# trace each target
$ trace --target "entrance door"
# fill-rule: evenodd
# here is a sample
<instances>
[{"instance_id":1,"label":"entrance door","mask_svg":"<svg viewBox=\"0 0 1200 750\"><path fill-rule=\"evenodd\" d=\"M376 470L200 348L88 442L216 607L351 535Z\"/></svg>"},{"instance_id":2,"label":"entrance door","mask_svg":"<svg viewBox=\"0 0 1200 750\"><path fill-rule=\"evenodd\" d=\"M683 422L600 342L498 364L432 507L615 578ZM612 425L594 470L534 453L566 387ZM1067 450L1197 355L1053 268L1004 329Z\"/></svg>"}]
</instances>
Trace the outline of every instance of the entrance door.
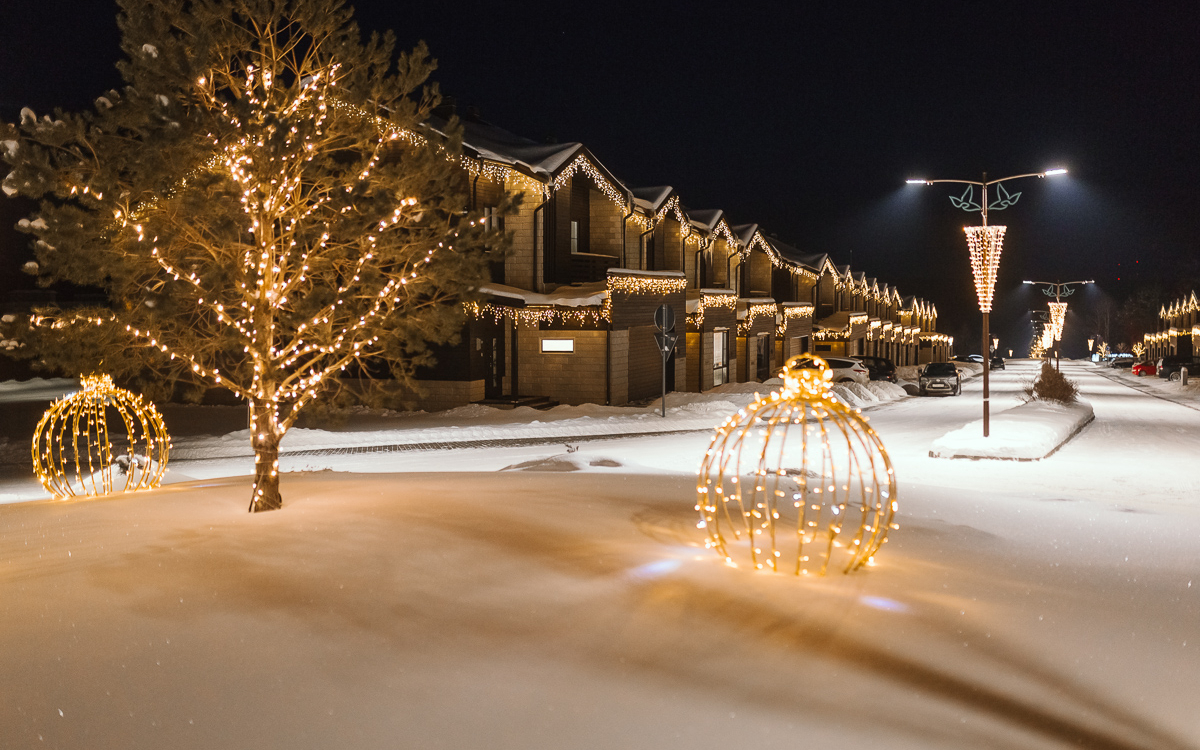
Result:
<instances>
[{"instance_id":1,"label":"entrance door","mask_svg":"<svg viewBox=\"0 0 1200 750\"><path fill-rule=\"evenodd\" d=\"M770 366L771 362L770 349L770 334L759 334L756 338L756 345L757 349L756 358L756 380L762 382L770 378Z\"/></svg>"},{"instance_id":2,"label":"entrance door","mask_svg":"<svg viewBox=\"0 0 1200 750\"><path fill-rule=\"evenodd\" d=\"M485 350L490 345L490 350L485 356L485 398L499 398L503 396L504 359L504 341L502 336L493 336L485 341Z\"/></svg>"}]
</instances>

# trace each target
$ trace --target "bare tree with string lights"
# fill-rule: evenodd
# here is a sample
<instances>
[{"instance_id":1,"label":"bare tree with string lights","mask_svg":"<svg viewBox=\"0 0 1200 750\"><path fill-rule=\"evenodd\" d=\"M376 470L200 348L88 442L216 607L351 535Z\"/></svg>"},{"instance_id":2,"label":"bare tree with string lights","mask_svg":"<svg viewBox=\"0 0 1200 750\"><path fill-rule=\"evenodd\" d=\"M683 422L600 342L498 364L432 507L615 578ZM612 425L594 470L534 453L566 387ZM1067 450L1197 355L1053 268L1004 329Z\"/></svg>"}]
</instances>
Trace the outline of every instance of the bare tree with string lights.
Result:
<instances>
[{"instance_id":1,"label":"bare tree with string lights","mask_svg":"<svg viewBox=\"0 0 1200 750\"><path fill-rule=\"evenodd\" d=\"M502 246L502 238L469 213L454 127L435 133L420 125L439 102L436 88L425 83L434 66L423 45L394 59L391 34L363 39L341 0L120 0L125 88L97 98L95 111L41 117L25 109L18 124L0 125L4 159L12 166L3 191L39 200L38 211L21 225L36 241L40 279L103 287L109 306L36 312L19 351L45 365L73 372L101 371L149 385L184 379L203 386L225 386L248 402L256 466L251 511L280 508L278 451L283 436L344 370L376 358L390 363L393 376L405 381L430 342L451 338L461 325L462 301L486 274L487 248Z\"/></svg>"}]
</instances>

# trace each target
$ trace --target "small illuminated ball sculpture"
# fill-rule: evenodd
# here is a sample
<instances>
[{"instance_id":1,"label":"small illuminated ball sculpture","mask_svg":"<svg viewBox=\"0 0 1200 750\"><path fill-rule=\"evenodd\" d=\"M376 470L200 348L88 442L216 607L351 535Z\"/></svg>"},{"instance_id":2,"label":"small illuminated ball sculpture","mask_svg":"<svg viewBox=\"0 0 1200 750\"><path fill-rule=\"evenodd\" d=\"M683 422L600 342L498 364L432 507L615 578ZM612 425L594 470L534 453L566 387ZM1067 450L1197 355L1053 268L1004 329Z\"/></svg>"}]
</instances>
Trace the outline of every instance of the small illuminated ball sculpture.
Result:
<instances>
[{"instance_id":1,"label":"small illuminated ball sculpture","mask_svg":"<svg viewBox=\"0 0 1200 750\"><path fill-rule=\"evenodd\" d=\"M830 569L848 573L870 563L886 540L897 508L895 473L880 438L860 413L838 400L831 390L832 374L822 358L806 355L789 359L781 374L783 387L733 415L717 429L700 468L697 489L699 526L707 531L706 547L715 550L729 566L738 567L735 557L748 559L752 568L799 575L824 574Z\"/></svg>"},{"instance_id":2,"label":"small illuminated ball sculpture","mask_svg":"<svg viewBox=\"0 0 1200 750\"><path fill-rule=\"evenodd\" d=\"M33 468L43 486L58 499L149 489L159 486L166 469L170 444L163 420L153 404L127 390L115 387L109 375L81 377L82 390L57 401L45 412L36 429L32 445Z\"/></svg>"}]
</instances>

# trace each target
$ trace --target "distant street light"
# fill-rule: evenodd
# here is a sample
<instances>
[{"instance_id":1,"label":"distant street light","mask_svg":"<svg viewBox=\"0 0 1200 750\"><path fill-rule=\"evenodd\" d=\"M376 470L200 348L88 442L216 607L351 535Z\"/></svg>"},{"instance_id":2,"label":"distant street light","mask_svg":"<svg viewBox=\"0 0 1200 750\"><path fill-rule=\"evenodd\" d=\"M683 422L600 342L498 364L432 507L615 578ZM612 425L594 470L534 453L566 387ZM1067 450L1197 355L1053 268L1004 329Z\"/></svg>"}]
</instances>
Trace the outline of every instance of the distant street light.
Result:
<instances>
[{"instance_id":1,"label":"distant street light","mask_svg":"<svg viewBox=\"0 0 1200 750\"><path fill-rule=\"evenodd\" d=\"M1067 297L1073 294L1075 290L1069 287L1073 284L1085 285L1093 284L1095 280L1086 280L1063 282L1034 281L1026 280L1023 284L1044 285L1043 294L1054 297L1056 301L1048 303L1050 310L1050 324L1053 335L1054 351L1056 362L1056 369L1060 369L1058 341L1060 343L1068 304L1062 301L1062 297ZM1093 339L1089 339L1089 353L1093 342Z\"/></svg>"},{"instance_id":2,"label":"distant street light","mask_svg":"<svg viewBox=\"0 0 1200 750\"><path fill-rule=\"evenodd\" d=\"M981 181L913 178L905 181L910 184L958 183L968 185L961 197L950 196L951 205L968 212L978 211L981 215L981 226L964 228L967 238L973 275L982 317L982 353L986 360L983 372L983 437L989 437L989 404L990 400L989 379L990 361L989 342L990 338L989 317L997 272L1006 226L987 226L988 210L1002 210L1015 204L1021 196L1020 192L1008 193L1000 183L1027 177L1043 178L1047 176L1066 174L1065 168L1055 168L1042 172L1021 174L988 181L985 171ZM988 200L988 188L996 184L999 197L991 204ZM978 204L974 200L974 186L981 187L982 199Z\"/></svg>"}]
</instances>

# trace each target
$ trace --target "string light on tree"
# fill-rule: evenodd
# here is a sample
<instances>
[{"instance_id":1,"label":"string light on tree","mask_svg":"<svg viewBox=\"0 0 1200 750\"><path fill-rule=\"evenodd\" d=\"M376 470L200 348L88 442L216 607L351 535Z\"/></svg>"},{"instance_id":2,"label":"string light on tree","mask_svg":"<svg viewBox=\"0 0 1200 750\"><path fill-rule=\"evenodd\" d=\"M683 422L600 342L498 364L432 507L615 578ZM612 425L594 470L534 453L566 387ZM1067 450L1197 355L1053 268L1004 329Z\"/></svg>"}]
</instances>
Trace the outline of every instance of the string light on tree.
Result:
<instances>
[{"instance_id":1,"label":"string light on tree","mask_svg":"<svg viewBox=\"0 0 1200 750\"><path fill-rule=\"evenodd\" d=\"M97 325L100 333L116 332L106 362L119 347L132 374L151 367L200 387L225 386L248 404L255 465L250 507L255 511L279 508L279 442L307 407L349 368L383 360L397 379L406 379L426 342L451 335L462 323L461 303L485 276L488 248L503 247L503 236L478 215L467 214L463 170L518 179L498 166L464 160L453 138L424 126L438 98L420 89L433 66L423 45L396 61L387 43L364 45L348 8L335 0L310 0L301 7L288 3L160 6L121 19L127 51L157 44L155 56L133 52L124 69L130 82L118 105L83 114L64 113L62 126L23 123L15 166L16 182L30 198L42 200L37 239L60 249L42 263L50 280L117 278L107 290L112 304ZM191 47L197 38L211 40L203 55Z\"/></svg>"},{"instance_id":2,"label":"string light on tree","mask_svg":"<svg viewBox=\"0 0 1200 750\"><path fill-rule=\"evenodd\" d=\"M807 355L790 359L781 373L783 388L755 401L718 427L702 462L697 485L698 527L706 530L706 547L715 550L729 566L738 567L737 558L746 560L752 569L801 575L824 574L831 569L847 573L874 562L875 556L887 539L897 508L897 490L894 471L881 440L861 414L838 400L831 390L833 376L823 359Z\"/></svg>"}]
</instances>

